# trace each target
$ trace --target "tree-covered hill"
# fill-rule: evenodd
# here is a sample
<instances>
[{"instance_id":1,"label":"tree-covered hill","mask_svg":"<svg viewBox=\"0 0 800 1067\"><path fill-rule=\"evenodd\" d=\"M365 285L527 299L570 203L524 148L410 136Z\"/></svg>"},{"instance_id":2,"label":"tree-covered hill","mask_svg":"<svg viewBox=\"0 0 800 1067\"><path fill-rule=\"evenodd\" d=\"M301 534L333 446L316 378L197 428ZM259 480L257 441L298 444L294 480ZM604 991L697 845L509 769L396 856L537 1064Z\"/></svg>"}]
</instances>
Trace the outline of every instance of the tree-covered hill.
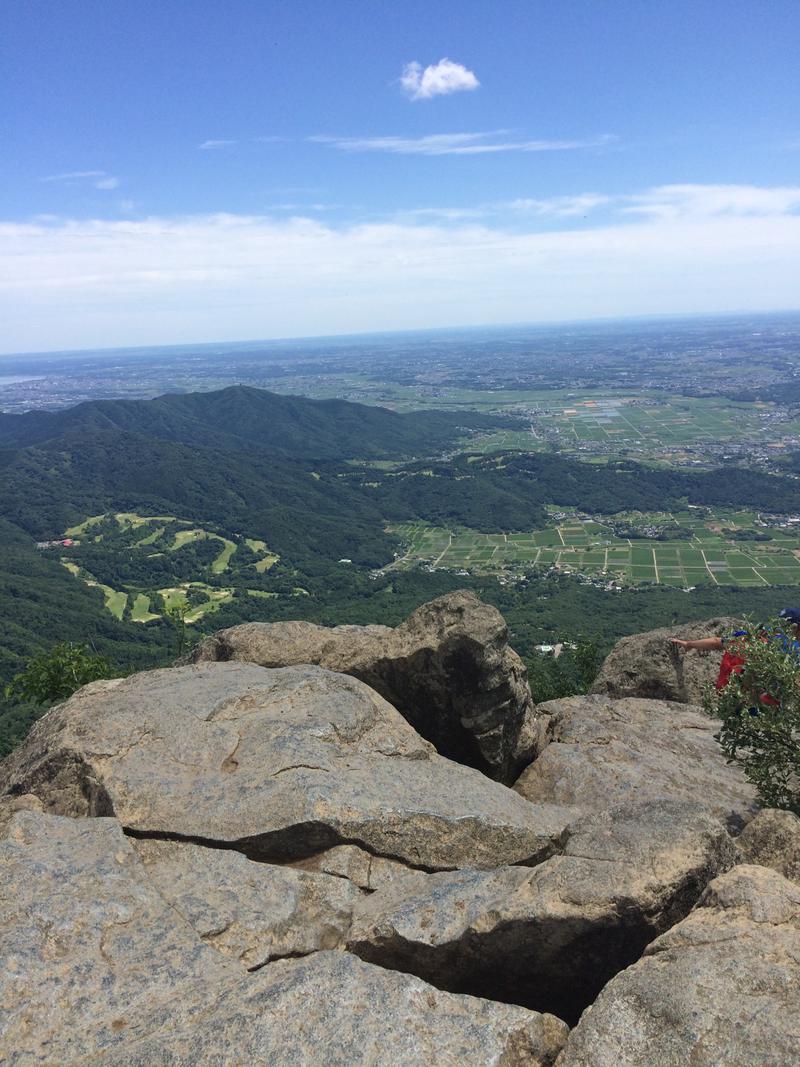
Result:
<instances>
[{"instance_id":1,"label":"tree-covered hill","mask_svg":"<svg viewBox=\"0 0 800 1067\"><path fill-rule=\"evenodd\" d=\"M16 448L39 444L68 435L92 433L97 431L131 433L157 440L230 450L268 450L270 454L298 458L398 458L434 454L448 448L469 429L497 426L503 419L474 413L424 412L400 414L384 408L336 400L314 400L297 396L285 396L250 387L234 386L218 391L164 396L149 400L89 401L68 409L54 412L33 411L20 415L0 414L0 448Z\"/></svg>"},{"instance_id":2,"label":"tree-covered hill","mask_svg":"<svg viewBox=\"0 0 800 1067\"><path fill-rule=\"evenodd\" d=\"M675 509L682 499L696 505L742 507L776 512L800 509L800 480L736 467L724 467L707 471L679 469L654 469L629 461L620 461L603 465L588 464L551 454L508 453L479 459L478 466L483 469L496 468L507 485L528 485L532 494L540 501L607 514L624 510L643 510Z\"/></svg>"},{"instance_id":3,"label":"tree-covered hill","mask_svg":"<svg viewBox=\"0 0 800 1067\"><path fill-rule=\"evenodd\" d=\"M315 550L329 556L351 554L367 565L381 563L388 549L378 509L354 486L321 463L317 471L308 464L258 454L252 456L157 440L122 432L109 430L70 435L42 446L23 449L0 473L0 492L6 516L35 538L52 538L88 516L114 510L138 510L145 514L164 512L221 525L226 531L265 537L278 552L293 548L302 555Z\"/></svg>"}]
</instances>

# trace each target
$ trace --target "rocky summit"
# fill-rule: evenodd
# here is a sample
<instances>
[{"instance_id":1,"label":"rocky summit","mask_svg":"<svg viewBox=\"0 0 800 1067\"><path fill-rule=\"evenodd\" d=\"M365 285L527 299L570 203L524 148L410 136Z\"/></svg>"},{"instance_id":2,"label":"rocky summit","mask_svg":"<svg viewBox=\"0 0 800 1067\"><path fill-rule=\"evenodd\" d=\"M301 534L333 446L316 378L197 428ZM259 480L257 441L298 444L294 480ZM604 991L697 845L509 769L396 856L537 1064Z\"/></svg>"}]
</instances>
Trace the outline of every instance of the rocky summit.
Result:
<instances>
[{"instance_id":1,"label":"rocky summit","mask_svg":"<svg viewBox=\"0 0 800 1067\"><path fill-rule=\"evenodd\" d=\"M470 595L454 594L424 606L398 628L250 624L207 637L182 665L88 685L44 716L0 768L0 944L0 1062L12 1065L173 1065L474 1065L564 1067L759 1067L795 1063L800 1042L799 819L784 812L758 811L753 790L716 747L714 723L687 700L694 653L684 657L684 690L629 679L612 691L622 652L611 653L596 693L535 706L501 618Z\"/></svg>"},{"instance_id":2,"label":"rocky summit","mask_svg":"<svg viewBox=\"0 0 800 1067\"><path fill-rule=\"evenodd\" d=\"M508 629L500 613L467 590L444 595L418 608L401 626L342 626L327 628L306 622L242 624L219 632L200 642L187 658L189 662L237 660L273 667L313 663L363 680L393 704L421 735L431 741L442 755L476 767L504 781L536 754L531 751L529 719L534 710L524 664L508 644Z\"/></svg>"}]
</instances>

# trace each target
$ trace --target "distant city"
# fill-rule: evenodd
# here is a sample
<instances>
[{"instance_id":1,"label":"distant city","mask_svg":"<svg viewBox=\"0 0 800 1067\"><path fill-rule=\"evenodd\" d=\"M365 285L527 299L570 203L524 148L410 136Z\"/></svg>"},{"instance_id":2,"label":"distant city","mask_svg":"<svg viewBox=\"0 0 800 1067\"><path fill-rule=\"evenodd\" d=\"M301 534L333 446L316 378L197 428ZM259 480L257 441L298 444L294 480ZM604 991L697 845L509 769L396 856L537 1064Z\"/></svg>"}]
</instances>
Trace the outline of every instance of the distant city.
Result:
<instances>
[{"instance_id":1,"label":"distant city","mask_svg":"<svg viewBox=\"0 0 800 1067\"><path fill-rule=\"evenodd\" d=\"M475 445L487 451L503 448L570 453L589 459L625 456L671 466L704 466L733 462L764 469L783 468L783 456L800 447L800 313L769 315L418 332L266 342L247 342L5 356L0 361L0 410L11 413L64 408L87 400L151 398L163 394L213 390L238 383L316 398L341 398L403 411L438 408L499 412L516 417L518 425L504 436L493 434Z\"/></svg>"}]
</instances>

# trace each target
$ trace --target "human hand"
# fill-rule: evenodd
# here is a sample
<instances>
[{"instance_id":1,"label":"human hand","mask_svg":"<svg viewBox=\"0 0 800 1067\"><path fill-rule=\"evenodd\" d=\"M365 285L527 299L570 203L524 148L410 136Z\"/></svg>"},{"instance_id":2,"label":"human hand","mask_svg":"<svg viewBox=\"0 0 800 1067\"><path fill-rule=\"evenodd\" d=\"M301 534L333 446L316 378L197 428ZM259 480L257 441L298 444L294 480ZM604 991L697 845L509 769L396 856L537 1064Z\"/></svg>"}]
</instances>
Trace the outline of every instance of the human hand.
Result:
<instances>
[{"instance_id":1,"label":"human hand","mask_svg":"<svg viewBox=\"0 0 800 1067\"><path fill-rule=\"evenodd\" d=\"M681 639L674 637L668 639L670 643L676 646L684 651L691 647L691 641Z\"/></svg>"}]
</instances>

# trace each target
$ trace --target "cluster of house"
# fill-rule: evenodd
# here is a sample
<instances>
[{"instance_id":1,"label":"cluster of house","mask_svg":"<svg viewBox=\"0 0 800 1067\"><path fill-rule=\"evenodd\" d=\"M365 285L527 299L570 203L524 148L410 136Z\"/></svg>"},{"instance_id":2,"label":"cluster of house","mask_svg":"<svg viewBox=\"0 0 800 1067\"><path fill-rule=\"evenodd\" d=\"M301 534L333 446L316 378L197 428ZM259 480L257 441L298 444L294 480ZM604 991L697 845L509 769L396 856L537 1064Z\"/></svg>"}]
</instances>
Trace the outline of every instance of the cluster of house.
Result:
<instances>
[{"instance_id":1,"label":"cluster of house","mask_svg":"<svg viewBox=\"0 0 800 1067\"><path fill-rule=\"evenodd\" d=\"M536 652L544 655L548 655L558 659L564 650L576 650L577 644L566 642L559 642L554 644L542 644L534 646Z\"/></svg>"},{"instance_id":2,"label":"cluster of house","mask_svg":"<svg viewBox=\"0 0 800 1067\"><path fill-rule=\"evenodd\" d=\"M780 528L784 529L800 526L800 516L788 514L760 513L754 524L756 525L769 528Z\"/></svg>"},{"instance_id":3,"label":"cluster of house","mask_svg":"<svg viewBox=\"0 0 800 1067\"><path fill-rule=\"evenodd\" d=\"M36 542L36 549L46 549L54 547L72 547L75 543L72 538L64 538L64 539Z\"/></svg>"}]
</instances>

